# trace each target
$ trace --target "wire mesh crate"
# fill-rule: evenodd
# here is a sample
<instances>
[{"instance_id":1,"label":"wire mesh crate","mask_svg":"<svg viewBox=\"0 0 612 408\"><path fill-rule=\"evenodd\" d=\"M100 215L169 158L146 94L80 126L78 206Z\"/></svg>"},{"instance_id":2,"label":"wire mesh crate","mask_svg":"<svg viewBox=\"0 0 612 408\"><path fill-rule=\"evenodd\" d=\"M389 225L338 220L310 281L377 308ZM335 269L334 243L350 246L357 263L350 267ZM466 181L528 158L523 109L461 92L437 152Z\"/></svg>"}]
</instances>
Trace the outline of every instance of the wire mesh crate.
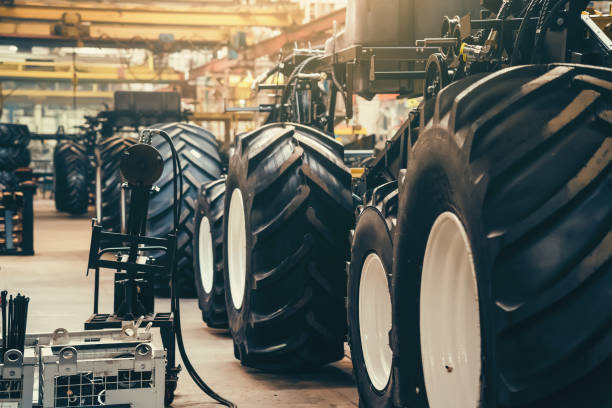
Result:
<instances>
[{"instance_id":1,"label":"wire mesh crate","mask_svg":"<svg viewBox=\"0 0 612 408\"><path fill-rule=\"evenodd\" d=\"M166 352L161 344L159 329L149 327L145 330L139 330L133 326L126 326L122 329L90 331L71 333L58 329L52 336L39 338L40 367L39 372L39 399L44 407L69 407L130 406L134 408L160 408L164 406Z\"/></svg>"},{"instance_id":2,"label":"wire mesh crate","mask_svg":"<svg viewBox=\"0 0 612 408\"><path fill-rule=\"evenodd\" d=\"M34 371L37 361L37 357L34 347L26 347L23 353L18 350L7 350L4 355L3 362L0 366L0 408L31 408L33 399L34 375Z\"/></svg>"}]
</instances>

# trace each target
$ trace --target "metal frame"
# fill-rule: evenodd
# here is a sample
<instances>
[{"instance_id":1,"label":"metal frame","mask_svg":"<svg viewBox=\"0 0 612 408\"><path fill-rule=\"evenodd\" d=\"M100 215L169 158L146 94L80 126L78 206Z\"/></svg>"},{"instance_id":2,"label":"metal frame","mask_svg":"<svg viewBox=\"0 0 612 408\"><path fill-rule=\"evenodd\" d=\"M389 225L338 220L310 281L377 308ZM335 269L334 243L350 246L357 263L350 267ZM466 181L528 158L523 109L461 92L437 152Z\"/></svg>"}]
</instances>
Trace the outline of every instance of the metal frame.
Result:
<instances>
[{"instance_id":1,"label":"metal frame","mask_svg":"<svg viewBox=\"0 0 612 408\"><path fill-rule=\"evenodd\" d=\"M105 396L105 406L129 406L135 408L164 407L164 399L166 383L165 374L165 364L166 352L160 342L160 331L149 325L143 330L133 323L124 325L120 330L93 330L82 332L70 333L62 328L49 335L43 335L38 338L40 359L40 368L39 399L43 408L66 406L100 406L101 395ZM66 393L66 397L57 395L60 389ZM75 399L69 403L72 394ZM83 396L87 391L92 394ZM77 395L84 399L77 399Z\"/></svg>"},{"instance_id":2,"label":"metal frame","mask_svg":"<svg viewBox=\"0 0 612 408\"><path fill-rule=\"evenodd\" d=\"M37 363L37 355L34 347L30 346L26 346L23 354L18 350L8 350L5 354L5 361L0 364L0 406L4 406L15 402L19 408L32 408L33 401L34 379L34 370ZM12 388L17 386L17 390L9 392L3 390L5 386ZM14 356L10 362L9 359L10 355Z\"/></svg>"},{"instance_id":3,"label":"metal frame","mask_svg":"<svg viewBox=\"0 0 612 408\"><path fill-rule=\"evenodd\" d=\"M497 12L482 12L480 18L472 20L469 16L453 19L447 18L449 33L438 38L417 39L415 47L376 47L353 45L336 52L335 35L326 43L326 50L319 49L297 50L256 82L255 90L265 89L280 92L281 98L271 105L260 105L259 112L271 112L267 122L295 121L319 128L333 135L336 120L334 114L338 92L345 101L347 119L353 116L352 95L359 95L368 99L377 94L391 93L406 97L425 96L419 109L414 111L394 137L389 140L384 150L368 160L359 182L355 183L356 192L362 194L380 184L397 178L399 170L406 167L408 142L416 140L419 126L425 126L431 117L437 92L452 82L474 74L492 72L511 65L514 61L503 53L515 39L515 33L525 19L510 17L512 2L503 2ZM581 12L586 6L587 0L570 2L570 10L559 10L559 18L551 20L558 25L545 28L562 35L544 36L539 45L543 49L534 62L538 63L559 62L573 62L582 63L591 61L594 55L599 58L599 64L606 66L612 65L612 38L599 29L612 17L604 18L581 16ZM328 99L325 103L325 112L319 115L316 106L322 102L311 97L307 93L319 86L322 81L327 83ZM264 82L280 71L288 81L278 85L269 85ZM293 114L301 109L305 100L311 103L310 112L315 112L314 117ZM534 28L540 18L532 16L523 26L528 30ZM450 31L457 32L456 38Z\"/></svg>"}]
</instances>

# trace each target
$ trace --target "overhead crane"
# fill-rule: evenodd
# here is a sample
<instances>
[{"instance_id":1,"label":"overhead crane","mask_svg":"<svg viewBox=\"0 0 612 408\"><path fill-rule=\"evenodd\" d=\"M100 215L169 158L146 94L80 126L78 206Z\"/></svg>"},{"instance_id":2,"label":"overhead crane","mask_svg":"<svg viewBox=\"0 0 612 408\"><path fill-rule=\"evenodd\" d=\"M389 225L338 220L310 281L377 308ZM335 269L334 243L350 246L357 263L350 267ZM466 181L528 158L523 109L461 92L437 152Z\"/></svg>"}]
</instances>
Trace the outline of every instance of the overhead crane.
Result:
<instances>
[{"instance_id":1,"label":"overhead crane","mask_svg":"<svg viewBox=\"0 0 612 408\"><path fill-rule=\"evenodd\" d=\"M152 2L148 4L127 4L122 2L96 3L61 1L35 1L15 0L12 6L0 6L0 44L58 46L104 46L118 48L150 48L156 46L167 47L170 43L174 48L187 47L197 47L228 43L233 31L255 26L285 28L298 24L301 20L303 13L296 4L282 3L257 6L223 5L206 6L190 3L181 7L181 3L171 3Z\"/></svg>"},{"instance_id":2,"label":"overhead crane","mask_svg":"<svg viewBox=\"0 0 612 408\"><path fill-rule=\"evenodd\" d=\"M56 62L25 61L27 62L0 62L0 81L18 81L90 83L173 83L185 79L182 74L169 68L158 70L151 69L148 65L138 66L110 66L98 64L76 64Z\"/></svg>"},{"instance_id":3,"label":"overhead crane","mask_svg":"<svg viewBox=\"0 0 612 408\"><path fill-rule=\"evenodd\" d=\"M256 43L239 52L238 58L234 59L225 58L213 60L206 64L195 68L190 71L190 79L212 74L222 74L228 71L243 71L252 67L253 61L259 57L268 56L278 52L285 46L297 42L311 41L312 42L323 41L328 38L333 28L334 23L339 27L344 26L346 18L346 8L342 8L312 21L306 24L289 28L279 35Z\"/></svg>"}]
</instances>

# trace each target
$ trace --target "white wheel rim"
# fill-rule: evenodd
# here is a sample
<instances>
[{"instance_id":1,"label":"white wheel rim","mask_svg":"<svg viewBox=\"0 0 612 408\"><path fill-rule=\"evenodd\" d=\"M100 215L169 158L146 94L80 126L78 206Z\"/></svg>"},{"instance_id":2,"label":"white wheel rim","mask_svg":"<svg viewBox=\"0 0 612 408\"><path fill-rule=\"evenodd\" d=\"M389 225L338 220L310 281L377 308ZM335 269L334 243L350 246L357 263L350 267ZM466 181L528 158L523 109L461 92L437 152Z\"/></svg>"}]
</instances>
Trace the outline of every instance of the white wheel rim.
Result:
<instances>
[{"instance_id":1,"label":"white wheel rim","mask_svg":"<svg viewBox=\"0 0 612 408\"><path fill-rule=\"evenodd\" d=\"M205 293L211 293L213 287L214 277L213 241L209 221L207 217L202 217L199 228L199 234L198 257L201 280Z\"/></svg>"},{"instance_id":2,"label":"white wheel rim","mask_svg":"<svg viewBox=\"0 0 612 408\"><path fill-rule=\"evenodd\" d=\"M362 352L370 381L376 390L381 391L385 389L390 378L392 363L392 351L389 345L389 332L392 326L392 318L391 299L385 270L380 258L374 252L366 257L362 267L359 289L359 326Z\"/></svg>"},{"instance_id":3,"label":"white wheel rim","mask_svg":"<svg viewBox=\"0 0 612 408\"><path fill-rule=\"evenodd\" d=\"M471 248L467 234L461 222L456 215L446 211L437 218L432 228L428 240L423 265L420 298L420 329L421 351L425 384L430 408L478 408L480 399L481 353L481 342L478 294L475 270Z\"/></svg>"},{"instance_id":4,"label":"white wheel rim","mask_svg":"<svg viewBox=\"0 0 612 408\"><path fill-rule=\"evenodd\" d=\"M246 279L246 229L244 211L243 199L240 189L235 189L232 194L230 203L228 223L228 269L230 293L234 307L238 310L242 305L244 295Z\"/></svg>"}]
</instances>

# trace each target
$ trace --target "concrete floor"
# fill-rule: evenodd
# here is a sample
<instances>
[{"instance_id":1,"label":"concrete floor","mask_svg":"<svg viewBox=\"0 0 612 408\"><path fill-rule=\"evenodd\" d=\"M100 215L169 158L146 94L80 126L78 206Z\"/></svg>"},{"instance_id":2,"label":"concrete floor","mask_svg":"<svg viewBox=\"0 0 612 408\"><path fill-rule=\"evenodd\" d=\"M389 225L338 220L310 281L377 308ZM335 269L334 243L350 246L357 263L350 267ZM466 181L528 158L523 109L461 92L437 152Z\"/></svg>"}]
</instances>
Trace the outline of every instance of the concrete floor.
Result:
<instances>
[{"instance_id":1,"label":"concrete floor","mask_svg":"<svg viewBox=\"0 0 612 408\"><path fill-rule=\"evenodd\" d=\"M0 289L6 289L13 293L20 292L30 297L28 332L50 332L59 327L75 331L82 330L84 321L92 314L93 276L85 276L91 229L91 216L73 217L56 212L52 201L38 199L35 203L35 257L0 257ZM234 357L231 339L227 332L210 330L203 324L196 300L188 299L181 302L183 334L189 357L199 373L216 392L238 404L241 408L254 407L358 407L358 396L351 374L351 363L349 359L310 372L298 374L267 374L243 367ZM211 407L216 405L196 387L186 372L181 372L174 407ZM101 312L112 310L112 271L101 278ZM157 299L156 311L170 310L168 299Z\"/></svg>"}]
</instances>

